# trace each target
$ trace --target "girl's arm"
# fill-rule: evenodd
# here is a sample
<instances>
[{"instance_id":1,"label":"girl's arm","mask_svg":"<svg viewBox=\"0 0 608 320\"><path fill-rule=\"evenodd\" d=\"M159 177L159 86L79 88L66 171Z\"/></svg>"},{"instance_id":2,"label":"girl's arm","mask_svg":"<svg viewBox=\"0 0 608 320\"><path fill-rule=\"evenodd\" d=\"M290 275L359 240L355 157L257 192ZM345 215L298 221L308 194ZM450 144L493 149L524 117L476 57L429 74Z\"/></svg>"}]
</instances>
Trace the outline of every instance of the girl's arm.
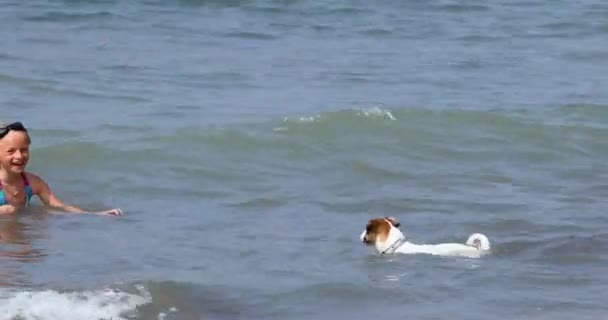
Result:
<instances>
[{"instance_id":1,"label":"girl's arm","mask_svg":"<svg viewBox=\"0 0 608 320\"><path fill-rule=\"evenodd\" d=\"M76 213L86 213L87 211L77 206L67 204L62 201L53 194L48 184L41 178L34 174L28 173L30 184L32 188L33 193L37 195L45 205L60 209L67 212ZM104 211L98 213L102 214L115 215L115 216L122 215L122 211L119 209L113 209Z\"/></svg>"}]
</instances>

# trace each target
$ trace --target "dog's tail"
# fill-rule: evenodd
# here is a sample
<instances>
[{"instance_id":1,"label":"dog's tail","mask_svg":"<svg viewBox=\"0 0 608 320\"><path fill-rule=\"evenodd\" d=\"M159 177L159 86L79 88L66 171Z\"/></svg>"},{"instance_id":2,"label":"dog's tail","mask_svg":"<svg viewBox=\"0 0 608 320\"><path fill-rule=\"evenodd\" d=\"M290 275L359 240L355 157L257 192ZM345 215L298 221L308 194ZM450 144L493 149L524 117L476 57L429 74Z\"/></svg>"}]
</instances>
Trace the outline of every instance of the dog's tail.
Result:
<instances>
[{"instance_id":1,"label":"dog's tail","mask_svg":"<svg viewBox=\"0 0 608 320\"><path fill-rule=\"evenodd\" d=\"M475 233L470 235L466 242L466 245L472 246L478 249L479 250L485 251L490 250L491 247L489 239L484 235L480 233Z\"/></svg>"}]
</instances>

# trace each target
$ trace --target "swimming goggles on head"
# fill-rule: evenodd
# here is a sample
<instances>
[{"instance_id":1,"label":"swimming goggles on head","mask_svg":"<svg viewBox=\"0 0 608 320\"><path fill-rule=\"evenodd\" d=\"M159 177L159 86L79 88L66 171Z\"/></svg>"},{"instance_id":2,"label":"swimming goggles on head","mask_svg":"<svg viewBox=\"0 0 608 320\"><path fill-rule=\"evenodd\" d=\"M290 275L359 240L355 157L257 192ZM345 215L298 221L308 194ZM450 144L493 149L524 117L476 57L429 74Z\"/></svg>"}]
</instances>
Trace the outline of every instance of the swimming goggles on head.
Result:
<instances>
[{"instance_id":1,"label":"swimming goggles on head","mask_svg":"<svg viewBox=\"0 0 608 320\"><path fill-rule=\"evenodd\" d=\"M4 138L10 131L22 131L27 132L27 130L23 125L21 122L14 122L12 123L2 127L0 127L0 139Z\"/></svg>"}]
</instances>

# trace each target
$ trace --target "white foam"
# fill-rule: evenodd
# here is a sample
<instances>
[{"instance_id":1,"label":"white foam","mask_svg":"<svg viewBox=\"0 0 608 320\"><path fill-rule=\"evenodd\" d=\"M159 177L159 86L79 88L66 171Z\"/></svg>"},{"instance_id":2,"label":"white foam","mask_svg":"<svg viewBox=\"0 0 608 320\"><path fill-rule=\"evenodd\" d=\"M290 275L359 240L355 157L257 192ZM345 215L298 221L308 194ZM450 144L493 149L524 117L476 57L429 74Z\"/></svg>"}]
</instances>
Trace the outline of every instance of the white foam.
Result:
<instances>
[{"instance_id":1,"label":"white foam","mask_svg":"<svg viewBox=\"0 0 608 320\"><path fill-rule=\"evenodd\" d=\"M378 107L374 107L366 110L362 110L357 113L357 115L361 116L372 117L380 117L391 120L397 120L391 112L387 110L384 110Z\"/></svg>"},{"instance_id":2,"label":"white foam","mask_svg":"<svg viewBox=\"0 0 608 320\"><path fill-rule=\"evenodd\" d=\"M397 120L397 118L388 110L381 109L380 107L372 107L372 108L356 111L355 115L359 117L380 118L390 120ZM323 114L311 116L289 117L283 117L283 123L298 123L302 124L311 123L315 123L319 122L324 119L329 118L334 114L330 113L326 114ZM278 132L282 132L290 130L286 127L281 126L273 128L273 131Z\"/></svg>"},{"instance_id":3,"label":"white foam","mask_svg":"<svg viewBox=\"0 0 608 320\"><path fill-rule=\"evenodd\" d=\"M317 116L303 116L293 119L288 117L284 117L283 122L289 122L293 121L303 123L308 123L317 121L320 119L320 115L315 115Z\"/></svg>"},{"instance_id":4,"label":"white foam","mask_svg":"<svg viewBox=\"0 0 608 320\"><path fill-rule=\"evenodd\" d=\"M169 312L170 313L172 313L177 312L177 308L173 307L171 307L168 311L168 313L162 312L160 313L159 314L157 318L159 320L165 320L165 319Z\"/></svg>"},{"instance_id":5,"label":"white foam","mask_svg":"<svg viewBox=\"0 0 608 320\"><path fill-rule=\"evenodd\" d=\"M295 122L296 123L311 123L316 122L320 119L320 115L316 115L318 116L310 116L306 117L304 116L296 118L284 117L283 119L283 123ZM276 127L272 129L276 132L281 132L288 131L288 127Z\"/></svg>"},{"instance_id":6,"label":"white foam","mask_svg":"<svg viewBox=\"0 0 608 320\"><path fill-rule=\"evenodd\" d=\"M137 306L151 302L150 296L145 292L140 292L140 295L127 293L110 289L103 290L62 293L53 290L19 292L10 297L0 300L0 319L47 320L68 320L99 319L127 320L124 317L134 313Z\"/></svg>"}]
</instances>

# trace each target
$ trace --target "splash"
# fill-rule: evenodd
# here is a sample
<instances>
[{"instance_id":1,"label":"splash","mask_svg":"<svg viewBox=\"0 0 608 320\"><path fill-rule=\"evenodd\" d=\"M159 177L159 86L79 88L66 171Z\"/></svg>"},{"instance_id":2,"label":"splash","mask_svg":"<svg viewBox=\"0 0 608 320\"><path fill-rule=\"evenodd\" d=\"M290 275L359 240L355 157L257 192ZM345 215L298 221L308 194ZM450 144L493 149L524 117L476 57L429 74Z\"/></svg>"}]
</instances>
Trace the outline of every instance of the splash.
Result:
<instances>
[{"instance_id":1,"label":"splash","mask_svg":"<svg viewBox=\"0 0 608 320\"><path fill-rule=\"evenodd\" d=\"M378 107L374 107L366 110L362 110L357 113L357 115L361 116L370 117L379 117L390 120L397 120L397 118L388 110L384 110Z\"/></svg>"},{"instance_id":2,"label":"splash","mask_svg":"<svg viewBox=\"0 0 608 320\"><path fill-rule=\"evenodd\" d=\"M12 296L0 301L0 318L26 320L32 319L41 320L60 320L103 319L125 320L134 314L137 307L151 302L151 296L142 287L138 287L139 294L132 294L112 289L64 293L51 290L39 291L29 291L19 292Z\"/></svg>"},{"instance_id":3,"label":"splash","mask_svg":"<svg viewBox=\"0 0 608 320\"><path fill-rule=\"evenodd\" d=\"M284 117L282 121L283 125L279 127L275 127L273 130L278 132L283 131L288 131L290 125L294 125L298 126L312 124L327 123L333 125L341 125L359 123L362 121L371 120L388 120L393 121L398 120L391 111L383 109L379 107L372 107L367 109L353 110L352 109L332 112L324 112L317 115L310 116L288 117Z\"/></svg>"}]
</instances>

